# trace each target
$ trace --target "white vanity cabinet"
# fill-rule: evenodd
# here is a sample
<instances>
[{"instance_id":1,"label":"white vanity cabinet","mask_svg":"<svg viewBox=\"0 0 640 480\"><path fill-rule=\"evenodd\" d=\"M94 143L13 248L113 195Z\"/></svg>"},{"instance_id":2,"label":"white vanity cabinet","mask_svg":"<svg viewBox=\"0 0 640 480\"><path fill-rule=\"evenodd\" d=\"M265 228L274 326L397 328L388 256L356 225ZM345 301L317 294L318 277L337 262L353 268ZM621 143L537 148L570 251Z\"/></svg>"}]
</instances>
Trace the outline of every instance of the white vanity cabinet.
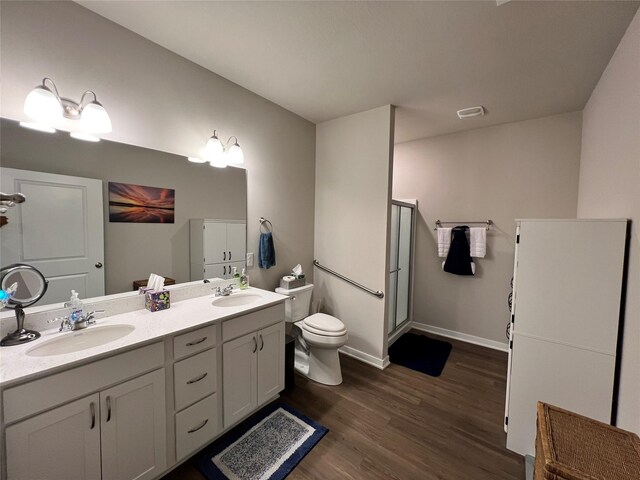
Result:
<instances>
[{"instance_id":1,"label":"white vanity cabinet","mask_svg":"<svg viewBox=\"0 0 640 480\"><path fill-rule=\"evenodd\" d=\"M269 400L274 398L284 387L284 350L285 334L284 309L282 304L261 311L243 316L223 323L223 370L224 386L223 393L224 427L228 428Z\"/></svg>"},{"instance_id":2,"label":"white vanity cabinet","mask_svg":"<svg viewBox=\"0 0 640 480\"><path fill-rule=\"evenodd\" d=\"M6 429L7 469L8 479L37 479L42 478L72 480L101 479L100 442L99 403L99 394L94 394L23 421Z\"/></svg>"},{"instance_id":3,"label":"white vanity cabinet","mask_svg":"<svg viewBox=\"0 0 640 480\"><path fill-rule=\"evenodd\" d=\"M45 478L53 480L92 479L144 480L155 478L166 469L166 437L165 372L162 368L21 421L6 428L7 478L13 480ZM72 375L70 371L61 375Z\"/></svg>"},{"instance_id":4,"label":"white vanity cabinet","mask_svg":"<svg viewBox=\"0 0 640 480\"><path fill-rule=\"evenodd\" d=\"M190 246L191 280L199 280L216 277L228 279L232 277L232 268L236 267L239 273L245 265L246 245L246 221L203 219L190 219Z\"/></svg>"}]
</instances>

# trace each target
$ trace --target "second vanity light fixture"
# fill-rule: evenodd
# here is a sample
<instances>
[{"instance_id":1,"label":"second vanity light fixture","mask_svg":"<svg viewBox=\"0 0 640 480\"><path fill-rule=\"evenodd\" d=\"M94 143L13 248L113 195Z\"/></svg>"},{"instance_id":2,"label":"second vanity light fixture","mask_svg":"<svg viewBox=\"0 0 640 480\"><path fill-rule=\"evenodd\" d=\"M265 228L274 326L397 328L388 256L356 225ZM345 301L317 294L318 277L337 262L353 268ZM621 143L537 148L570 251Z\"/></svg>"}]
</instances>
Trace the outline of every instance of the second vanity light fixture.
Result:
<instances>
[{"instance_id":1,"label":"second vanity light fixture","mask_svg":"<svg viewBox=\"0 0 640 480\"><path fill-rule=\"evenodd\" d=\"M50 133L54 133L58 129L69 131L71 137L82 140L96 142L101 140L95 135L112 132L112 126L110 117L92 90L84 92L79 102L74 101L60 96L54 82L49 78L44 78L41 85L36 86L26 97L24 107L24 113L34 121L30 122L20 122L20 126Z\"/></svg>"},{"instance_id":2,"label":"second vanity light fixture","mask_svg":"<svg viewBox=\"0 0 640 480\"><path fill-rule=\"evenodd\" d=\"M208 140L202 152L200 157L188 157L189 161L196 163L209 163L212 167L223 168L229 165L240 165L244 163L244 157L241 149L235 136L231 136L225 144L218 138L216 129L213 133Z\"/></svg>"}]
</instances>

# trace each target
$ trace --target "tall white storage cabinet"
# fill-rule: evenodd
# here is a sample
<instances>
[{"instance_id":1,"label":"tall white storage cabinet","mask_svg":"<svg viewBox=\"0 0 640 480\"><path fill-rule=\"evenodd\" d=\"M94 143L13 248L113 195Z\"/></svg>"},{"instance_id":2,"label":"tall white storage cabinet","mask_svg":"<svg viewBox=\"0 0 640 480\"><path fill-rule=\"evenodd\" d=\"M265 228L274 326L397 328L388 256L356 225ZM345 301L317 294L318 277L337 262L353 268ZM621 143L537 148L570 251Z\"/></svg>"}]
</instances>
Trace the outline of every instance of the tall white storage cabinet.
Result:
<instances>
[{"instance_id":1,"label":"tall white storage cabinet","mask_svg":"<svg viewBox=\"0 0 640 480\"><path fill-rule=\"evenodd\" d=\"M514 287L506 407L507 448L523 455L535 455L536 402L544 401L607 423L611 421L618 329L624 265L627 220L518 220L514 278Z\"/></svg>"},{"instance_id":2,"label":"tall white storage cabinet","mask_svg":"<svg viewBox=\"0 0 640 480\"><path fill-rule=\"evenodd\" d=\"M245 266L246 246L246 222L241 220L190 219L190 246L191 280L201 280L207 278L232 278L233 267L237 267L239 274Z\"/></svg>"}]
</instances>

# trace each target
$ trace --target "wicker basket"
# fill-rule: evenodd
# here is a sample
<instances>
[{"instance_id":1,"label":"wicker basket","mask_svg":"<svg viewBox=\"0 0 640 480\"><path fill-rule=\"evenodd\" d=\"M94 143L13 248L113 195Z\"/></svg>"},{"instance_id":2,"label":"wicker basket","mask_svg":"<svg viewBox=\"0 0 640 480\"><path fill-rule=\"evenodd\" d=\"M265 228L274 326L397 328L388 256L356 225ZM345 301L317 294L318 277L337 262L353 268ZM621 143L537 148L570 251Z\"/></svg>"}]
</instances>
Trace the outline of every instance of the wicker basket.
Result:
<instances>
[{"instance_id":1,"label":"wicker basket","mask_svg":"<svg viewBox=\"0 0 640 480\"><path fill-rule=\"evenodd\" d=\"M640 438L632 433L538 401L536 452L534 480L640 480Z\"/></svg>"}]
</instances>

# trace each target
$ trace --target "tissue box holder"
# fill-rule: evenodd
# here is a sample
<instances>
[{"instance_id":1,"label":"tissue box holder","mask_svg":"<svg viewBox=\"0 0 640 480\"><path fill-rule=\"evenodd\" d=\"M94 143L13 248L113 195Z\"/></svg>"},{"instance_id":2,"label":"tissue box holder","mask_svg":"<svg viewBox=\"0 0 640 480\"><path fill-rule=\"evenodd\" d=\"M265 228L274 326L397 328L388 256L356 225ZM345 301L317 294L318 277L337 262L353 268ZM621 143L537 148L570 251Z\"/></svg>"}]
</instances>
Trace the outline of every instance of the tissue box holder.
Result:
<instances>
[{"instance_id":1,"label":"tissue box holder","mask_svg":"<svg viewBox=\"0 0 640 480\"><path fill-rule=\"evenodd\" d=\"M287 281L283 278L280 279L280 288L288 289L292 289L304 286L306 281L303 275L301 278L298 278L294 280L288 281Z\"/></svg>"},{"instance_id":2,"label":"tissue box holder","mask_svg":"<svg viewBox=\"0 0 640 480\"><path fill-rule=\"evenodd\" d=\"M149 291L145 292L145 308L150 311L153 312L169 309L170 307L170 292L166 289L159 292L153 292Z\"/></svg>"}]
</instances>

